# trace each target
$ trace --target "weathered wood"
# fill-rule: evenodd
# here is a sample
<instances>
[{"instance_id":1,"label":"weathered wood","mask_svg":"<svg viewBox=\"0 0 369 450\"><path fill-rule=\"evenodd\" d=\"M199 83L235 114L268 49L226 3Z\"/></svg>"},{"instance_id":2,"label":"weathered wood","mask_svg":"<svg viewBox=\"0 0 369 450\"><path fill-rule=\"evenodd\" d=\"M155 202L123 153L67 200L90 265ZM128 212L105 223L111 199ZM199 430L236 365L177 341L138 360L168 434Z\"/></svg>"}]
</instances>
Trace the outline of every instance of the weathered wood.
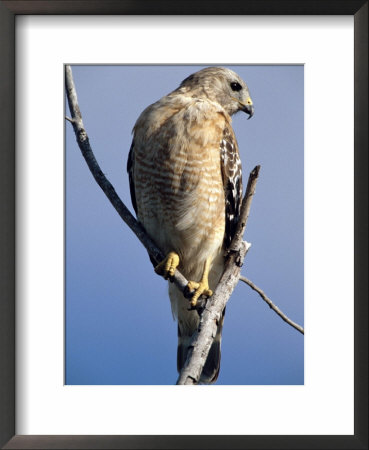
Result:
<instances>
[{"instance_id":1,"label":"weathered wood","mask_svg":"<svg viewBox=\"0 0 369 450\"><path fill-rule=\"evenodd\" d=\"M285 322L297 330L301 333L304 334L304 328L298 324L294 322L285 314L272 302L270 298L268 298L264 291L257 286L251 281L245 277L240 275L239 279L245 283L260 295L260 296L276 314L280 316Z\"/></svg>"},{"instance_id":2,"label":"weathered wood","mask_svg":"<svg viewBox=\"0 0 369 450\"><path fill-rule=\"evenodd\" d=\"M237 253L233 253L230 257L230 261L212 297L210 297L202 314L200 320L199 328L194 334L190 345L186 362L180 374L176 384L179 385L189 385L198 384L205 362L211 346L216 335L218 322L219 321L225 306L239 280L241 266L247 251L246 243L242 242Z\"/></svg>"}]
</instances>

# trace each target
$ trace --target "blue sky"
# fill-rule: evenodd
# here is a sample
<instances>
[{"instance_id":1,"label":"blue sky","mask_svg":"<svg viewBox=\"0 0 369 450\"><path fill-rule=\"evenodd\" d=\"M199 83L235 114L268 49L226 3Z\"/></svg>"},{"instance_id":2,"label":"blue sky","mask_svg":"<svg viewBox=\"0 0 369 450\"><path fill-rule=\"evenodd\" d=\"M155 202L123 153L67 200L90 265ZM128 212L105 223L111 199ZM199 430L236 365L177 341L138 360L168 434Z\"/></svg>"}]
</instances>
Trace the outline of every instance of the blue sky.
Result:
<instances>
[{"instance_id":1,"label":"blue sky","mask_svg":"<svg viewBox=\"0 0 369 450\"><path fill-rule=\"evenodd\" d=\"M146 384L151 385L174 384L177 378L176 365L177 328L171 314L166 282L154 273L146 252L135 236L122 221L92 177L77 145L71 125L66 123L65 149L66 153L66 290L65 321L66 331L65 350L66 384L92 385ZM293 320L302 325L304 320L304 107L304 66L268 65L226 65L238 73L248 84L255 107L255 115L250 121L242 112L234 116L233 123L240 149L245 185L250 171L259 163L261 170L245 235L246 240L252 243L241 272L256 284ZM80 107L92 148L103 171L127 206L133 211L130 198L126 162L131 142L131 131L135 121L144 108L177 87L184 78L203 67L191 65L161 65L83 66L73 65L72 69ZM304 337L284 322L245 284L239 283L228 303L223 332L221 369L217 384L232 385L292 385L304 383Z\"/></svg>"}]
</instances>

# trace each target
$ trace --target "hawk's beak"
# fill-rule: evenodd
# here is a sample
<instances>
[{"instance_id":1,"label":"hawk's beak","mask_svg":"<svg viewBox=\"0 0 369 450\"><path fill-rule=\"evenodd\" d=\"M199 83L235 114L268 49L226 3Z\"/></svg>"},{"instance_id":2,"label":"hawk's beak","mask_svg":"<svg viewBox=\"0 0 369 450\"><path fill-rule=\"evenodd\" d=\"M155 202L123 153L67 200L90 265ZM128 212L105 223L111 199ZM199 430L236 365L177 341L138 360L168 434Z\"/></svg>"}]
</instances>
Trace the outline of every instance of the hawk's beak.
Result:
<instances>
[{"instance_id":1,"label":"hawk's beak","mask_svg":"<svg viewBox=\"0 0 369 450\"><path fill-rule=\"evenodd\" d=\"M239 102L241 106L242 111L246 112L249 116L248 119L250 119L254 114L254 107L251 98L248 98L246 102L247 103Z\"/></svg>"}]
</instances>

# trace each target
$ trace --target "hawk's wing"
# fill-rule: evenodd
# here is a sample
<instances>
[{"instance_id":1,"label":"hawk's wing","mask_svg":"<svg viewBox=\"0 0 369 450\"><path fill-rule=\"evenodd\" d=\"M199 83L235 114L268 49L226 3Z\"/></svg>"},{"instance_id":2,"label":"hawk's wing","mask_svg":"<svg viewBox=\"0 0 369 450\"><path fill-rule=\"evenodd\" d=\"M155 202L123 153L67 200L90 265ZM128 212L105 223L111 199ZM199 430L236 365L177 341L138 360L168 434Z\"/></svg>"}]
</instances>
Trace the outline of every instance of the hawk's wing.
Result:
<instances>
[{"instance_id":1,"label":"hawk's wing","mask_svg":"<svg viewBox=\"0 0 369 450\"><path fill-rule=\"evenodd\" d=\"M134 209L137 216L137 207L135 191L134 180L134 149L133 151L134 145L134 140L132 140L132 142L129 153L127 161L127 170L129 177L129 181L131 200Z\"/></svg>"},{"instance_id":2,"label":"hawk's wing","mask_svg":"<svg viewBox=\"0 0 369 450\"><path fill-rule=\"evenodd\" d=\"M225 247L228 248L235 233L239 217L242 198L242 171L237 142L232 129L226 125L223 132L223 136L220 147L221 162L221 166L225 198L225 237L224 239Z\"/></svg>"}]
</instances>

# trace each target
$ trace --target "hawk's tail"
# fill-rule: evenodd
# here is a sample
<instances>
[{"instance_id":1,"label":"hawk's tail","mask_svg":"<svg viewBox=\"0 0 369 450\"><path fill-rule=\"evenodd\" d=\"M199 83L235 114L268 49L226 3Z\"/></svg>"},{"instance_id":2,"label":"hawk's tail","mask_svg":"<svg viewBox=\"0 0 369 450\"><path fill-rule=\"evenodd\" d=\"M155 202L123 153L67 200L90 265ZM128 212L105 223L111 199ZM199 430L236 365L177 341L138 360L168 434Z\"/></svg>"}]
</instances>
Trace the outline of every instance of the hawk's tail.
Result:
<instances>
[{"instance_id":1,"label":"hawk's tail","mask_svg":"<svg viewBox=\"0 0 369 450\"><path fill-rule=\"evenodd\" d=\"M199 382L201 384L212 384L217 380L220 368L221 352L221 336L225 312L225 308L219 322L218 329L204 366ZM188 350L192 335L181 333L180 327L178 325L178 338L177 361L177 368L179 373L181 371L186 361Z\"/></svg>"}]
</instances>

